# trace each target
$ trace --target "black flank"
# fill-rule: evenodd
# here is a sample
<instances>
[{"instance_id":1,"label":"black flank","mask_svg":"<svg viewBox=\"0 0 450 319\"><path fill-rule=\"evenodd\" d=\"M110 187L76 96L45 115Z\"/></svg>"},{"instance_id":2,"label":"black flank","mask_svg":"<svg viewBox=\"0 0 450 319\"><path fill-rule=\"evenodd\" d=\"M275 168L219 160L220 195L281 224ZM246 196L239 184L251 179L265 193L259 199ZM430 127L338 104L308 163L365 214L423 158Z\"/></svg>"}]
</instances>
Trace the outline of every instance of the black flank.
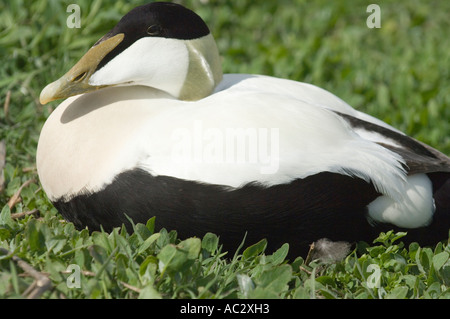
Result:
<instances>
[{"instance_id":1,"label":"black flank","mask_svg":"<svg viewBox=\"0 0 450 319\"><path fill-rule=\"evenodd\" d=\"M98 230L101 226L108 231L123 224L131 231L127 215L136 223L145 223L150 218L156 215L156 226L158 230L164 228L177 231L180 239L194 236L201 237L208 231L219 235L225 250L234 251L242 241L247 232L246 245L252 244L264 238L268 240L267 252L274 251L286 242L290 243L290 257L306 254L312 242L324 237L336 241L356 242L360 240L372 241L381 230L392 229L389 225L370 226L366 217L366 206L379 195L372 185L360 179L333 173L324 172L286 184L267 187L254 183L235 189L217 185L211 185L164 176L153 176L142 170L137 169L119 174L114 182L98 193L78 196L67 202L61 201L54 203L65 219L74 223L78 229L87 227L91 230Z\"/></svg>"}]
</instances>

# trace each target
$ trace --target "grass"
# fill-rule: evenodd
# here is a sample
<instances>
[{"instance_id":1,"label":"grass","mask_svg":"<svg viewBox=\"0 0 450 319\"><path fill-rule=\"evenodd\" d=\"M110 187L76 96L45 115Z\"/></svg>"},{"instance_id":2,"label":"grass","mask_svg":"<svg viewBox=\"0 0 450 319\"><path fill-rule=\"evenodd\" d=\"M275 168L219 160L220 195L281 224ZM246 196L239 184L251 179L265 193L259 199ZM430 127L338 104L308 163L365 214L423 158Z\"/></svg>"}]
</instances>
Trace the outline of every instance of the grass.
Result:
<instances>
[{"instance_id":1,"label":"grass","mask_svg":"<svg viewBox=\"0 0 450 319\"><path fill-rule=\"evenodd\" d=\"M0 116L0 140L6 143L4 179L0 193L0 298L42 297L46 298L350 298L450 298L450 248L447 240L433 247L405 246L401 243L401 234L383 233L375 243L361 243L344 261L333 263L307 262L302 258L286 261L287 244L271 255L264 254L264 240L232 256L221 253L219 239L213 233L201 238L178 238L175 230L154 231L152 219L145 225L136 225L133 235L118 227L112 233L79 231L61 219L40 188L35 166L35 152L41 126L58 102L43 106L38 103L39 91L48 83L62 75L84 52L128 11L143 1L94 1L80 0L82 28L70 29L66 27L68 1L50 0L28 1L24 0L0 1ZM200 14L210 26L223 56L224 71L228 73L260 73L312 83L333 92L356 108L382 119L410 135L450 155L450 40L449 1L378 1L381 8L381 29L369 29L366 25L368 1L244 1L223 1L181 1ZM37 279L47 279L45 287L33 286ZM30 272L26 265L37 272Z\"/></svg>"}]
</instances>

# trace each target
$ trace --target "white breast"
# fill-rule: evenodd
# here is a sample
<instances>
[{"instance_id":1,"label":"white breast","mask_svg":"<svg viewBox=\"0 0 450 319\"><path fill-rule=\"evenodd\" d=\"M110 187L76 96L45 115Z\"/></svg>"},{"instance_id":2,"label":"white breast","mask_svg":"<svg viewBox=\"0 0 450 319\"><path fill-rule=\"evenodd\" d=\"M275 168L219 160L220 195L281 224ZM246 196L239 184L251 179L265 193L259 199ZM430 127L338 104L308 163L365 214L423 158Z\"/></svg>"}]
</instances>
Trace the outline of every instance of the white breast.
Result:
<instances>
[{"instance_id":1,"label":"white breast","mask_svg":"<svg viewBox=\"0 0 450 319\"><path fill-rule=\"evenodd\" d=\"M51 200L74 195L87 191L97 191L112 181L115 176L122 171L133 168L142 157L148 156L145 150L141 149L140 131L145 128L148 121L160 112L157 107L160 98L170 102L170 96L158 91L143 87L132 86L128 87L107 88L100 91L69 98L59 105L47 120L41 132L37 152L37 166L40 179L45 190ZM147 101L154 98L156 107L151 107Z\"/></svg>"}]
</instances>

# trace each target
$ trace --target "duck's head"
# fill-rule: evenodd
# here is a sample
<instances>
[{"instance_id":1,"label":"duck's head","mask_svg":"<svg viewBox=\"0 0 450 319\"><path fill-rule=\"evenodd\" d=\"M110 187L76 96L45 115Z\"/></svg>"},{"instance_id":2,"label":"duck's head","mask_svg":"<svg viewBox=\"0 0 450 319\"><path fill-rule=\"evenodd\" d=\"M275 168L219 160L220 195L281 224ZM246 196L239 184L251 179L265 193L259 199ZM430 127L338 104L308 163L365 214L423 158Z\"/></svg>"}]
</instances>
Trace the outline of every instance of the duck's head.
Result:
<instances>
[{"instance_id":1,"label":"duck's head","mask_svg":"<svg viewBox=\"0 0 450 319\"><path fill-rule=\"evenodd\" d=\"M94 44L92 48L64 75L56 81L46 86L40 94L40 103L45 104L54 100L61 99L111 86L136 85L148 86L166 92L179 99L186 100L197 100L209 95L222 78L222 72L219 54L214 39L205 23L198 15L182 6L172 3L156 2L137 7L124 16L114 28Z\"/></svg>"}]
</instances>

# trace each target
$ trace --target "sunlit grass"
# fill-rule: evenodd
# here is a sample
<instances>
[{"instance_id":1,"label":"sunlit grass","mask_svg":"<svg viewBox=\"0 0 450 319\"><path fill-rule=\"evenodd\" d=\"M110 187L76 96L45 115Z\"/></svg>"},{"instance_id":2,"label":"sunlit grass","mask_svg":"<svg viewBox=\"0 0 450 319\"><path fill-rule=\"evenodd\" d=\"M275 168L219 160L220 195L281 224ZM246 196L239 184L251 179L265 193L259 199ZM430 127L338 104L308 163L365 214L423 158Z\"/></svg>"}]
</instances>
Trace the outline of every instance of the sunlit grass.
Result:
<instances>
[{"instance_id":1,"label":"sunlit grass","mask_svg":"<svg viewBox=\"0 0 450 319\"><path fill-rule=\"evenodd\" d=\"M267 297L294 298L372 298L385 297L428 298L449 297L449 246L441 244L434 248L404 247L391 241L394 235L382 237L381 242L367 250L353 253L343 262L331 265L305 264L302 258L288 262L284 260L285 246L274 255L264 256L264 242L227 260L219 253L220 244L214 234L203 240L180 241L174 232L154 233L151 225L139 225L136 234L128 234L119 229L111 234L76 231L71 224L63 223L40 187L35 168L35 152L41 126L58 102L43 106L37 100L43 87L63 74L130 9L145 2L134 0L98 1L78 0L81 10L81 29L69 29L66 25L68 1L50 0L0 0L0 140L6 143L5 183L0 195L0 246L25 260L40 272L49 274L54 289L45 292L43 297L135 298L140 297L185 298ZM450 155L450 25L450 2L438 1L381 1L381 29L369 29L366 25L368 1L191 1L179 1L193 9L205 19L216 39L223 58L223 65L225 73L252 73L272 75L311 83L329 90L356 108L382 119L410 135ZM33 281L10 257L0 253L0 297L20 297ZM84 272L81 289L67 289L65 272L69 264L79 264ZM382 276L382 289L367 287L368 264L379 265ZM40 211L40 219L34 214L21 218L11 218L11 214L34 211ZM10 201L27 180L16 201Z\"/></svg>"}]
</instances>

